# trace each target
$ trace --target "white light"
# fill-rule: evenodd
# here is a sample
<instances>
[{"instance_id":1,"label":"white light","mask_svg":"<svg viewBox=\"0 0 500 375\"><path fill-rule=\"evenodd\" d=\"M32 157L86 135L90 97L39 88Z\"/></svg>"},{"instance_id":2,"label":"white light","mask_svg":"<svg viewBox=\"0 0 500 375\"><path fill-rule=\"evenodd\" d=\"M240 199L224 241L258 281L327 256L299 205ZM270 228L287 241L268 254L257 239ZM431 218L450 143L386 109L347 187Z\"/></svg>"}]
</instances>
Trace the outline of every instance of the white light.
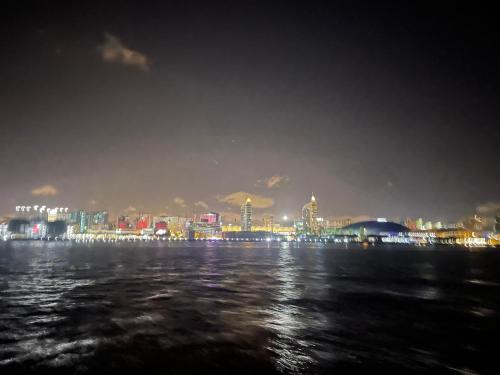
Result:
<instances>
[{"instance_id":1,"label":"white light","mask_svg":"<svg viewBox=\"0 0 500 375\"><path fill-rule=\"evenodd\" d=\"M286 215L284 215L283 218L284 221L287 221L288 220L288 216Z\"/></svg>"},{"instance_id":2,"label":"white light","mask_svg":"<svg viewBox=\"0 0 500 375\"><path fill-rule=\"evenodd\" d=\"M20 206L16 206L15 210L17 211L15 212L19 212L20 210Z\"/></svg>"}]
</instances>

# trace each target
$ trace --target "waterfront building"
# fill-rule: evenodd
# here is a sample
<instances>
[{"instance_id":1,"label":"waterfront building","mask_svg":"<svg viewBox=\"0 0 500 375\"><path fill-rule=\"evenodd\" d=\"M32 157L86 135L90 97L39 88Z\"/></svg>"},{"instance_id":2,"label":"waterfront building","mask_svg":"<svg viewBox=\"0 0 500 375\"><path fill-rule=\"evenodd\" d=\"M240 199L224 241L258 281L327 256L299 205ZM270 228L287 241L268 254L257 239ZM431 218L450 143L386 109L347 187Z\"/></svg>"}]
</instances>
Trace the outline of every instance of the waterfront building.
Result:
<instances>
[{"instance_id":1,"label":"waterfront building","mask_svg":"<svg viewBox=\"0 0 500 375\"><path fill-rule=\"evenodd\" d=\"M152 223L151 219L151 215L147 214L141 213L137 219L136 228L137 229L143 230L144 229L150 228Z\"/></svg>"},{"instance_id":2,"label":"waterfront building","mask_svg":"<svg viewBox=\"0 0 500 375\"><path fill-rule=\"evenodd\" d=\"M274 216L272 215L265 215L263 218L263 227L267 229L264 230L271 232L271 233L274 232L274 225L275 227L274 220Z\"/></svg>"},{"instance_id":3,"label":"waterfront building","mask_svg":"<svg viewBox=\"0 0 500 375\"><path fill-rule=\"evenodd\" d=\"M80 220L80 211L72 211L74 212L70 212L68 218L68 223L73 224L79 224Z\"/></svg>"},{"instance_id":4,"label":"waterfront building","mask_svg":"<svg viewBox=\"0 0 500 375\"><path fill-rule=\"evenodd\" d=\"M312 194L310 202L303 206L302 211L302 217L303 227L306 234L319 235L318 209L318 205L314 194Z\"/></svg>"},{"instance_id":5,"label":"waterfront building","mask_svg":"<svg viewBox=\"0 0 500 375\"><path fill-rule=\"evenodd\" d=\"M472 231L482 231L485 229L484 226L484 218L476 214L474 216L467 219L464 224L465 228Z\"/></svg>"},{"instance_id":6,"label":"waterfront building","mask_svg":"<svg viewBox=\"0 0 500 375\"><path fill-rule=\"evenodd\" d=\"M106 226L108 224L108 220L109 216L107 211L105 210L101 210L103 211L98 211L93 213L93 224L100 227Z\"/></svg>"},{"instance_id":7,"label":"waterfront building","mask_svg":"<svg viewBox=\"0 0 500 375\"><path fill-rule=\"evenodd\" d=\"M80 210L78 214L79 220L79 228L80 233L86 233L87 230L92 229L92 223L93 217L92 213L88 212L84 210Z\"/></svg>"},{"instance_id":8,"label":"waterfront building","mask_svg":"<svg viewBox=\"0 0 500 375\"><path fill-rule=\"evenodd\" d=\"M122 230L127 229L131 229L132 227L132 225L130 221L130 217L125 215L123 215L118 217L117 226L117 228Z\"/></svg>"},{"instance_id":9,"label":"waterfront building","mask_svg":"<svg viewBox=\"0 0 500 375\"><path fill-rule=\"evenodd\" d=\"M171 236L179 238L186 237L185 235L190 223L189 219L185 217L175 216L169 216L163 215L155 218L155 223L159 221L165 222L167 224L168 230Z\"/></svg>"},{"instance_id":10,"label":"waterfront building","mask_svg":"<svg viewBox=\"0 0 500 375\"><path fill-rule=\"evenodd\" d=\"M388 221L372 221L367 221L359 222L352 224L342 228L342 232L347 235L355 235L361 237L372 236L379 237L393 235L391 236L396 236L400 234L409 232L409 228L406 227L400 224Z\"/></svg>"},{"instance_id":11,"label":"waterfront building","mask_svg":"<svg viewBox=\"0 0 500 375\"><path fill-rule=\"evenodd\" d=\"M424 230L425 228L424 223L422 218L418 218L416 221L416 229L419 230Z\"/></svg>"},{"instance_id":12,"label":"waterfront building","mask_svg":"<svg viewBox=\"0 0 500 375\"><path fill-rule=\"evenodd\" d=\"M242 230L240 225L230 223L228 224L223 224L221 227L221 231L224 232L239 232Z\"/></svg>"},{"instance_id":13,"label":"waterfront building","mask_svg":"<svg viewBox=\"0 0 500 375\"><path fill-rule=\"evenodd\" d=\"M5 239L7 235L8 231L8 222L6 221L1 221L0 224L0 239Z\"/></svg>"},{"instance_id":14,"label":"waterfront building","mask_svg":"<svg viewBox=\"0 0 500 375\"><path fill-rule=\"evenodd\" d=\"M251 199L247 198L245 203L241 206L241 230L244 231L251 231L252 225L252 206Z\"/></svg>"},{"instance_id":15,"label":"waterfront building","mask_svg":"<svg viewBox=\"0 0 500 375\"><path fill-rule=\"evenodd\" d=\"M154 226L154 233L157 235L167 235L168 233L168 226L167 222L163 221L155 221Z\"/></svg>"},{"instance_id":16,"label":"waterfront building","mask_svg":"<svg viewBox=\"0 0 500 375\"><path fill-rule=\"evenodd\" d=\"M352 219L349 217L334 217L332 218L328 218L326 221L326 227L329 228L335 229L344 227L348 225L352 224Z\"/></svg>"},{"instance_id":17,"label":"waterfront building","mask_svg":"<svg viewBox=\"0 0 500 375\"><path fill-rule=\"evenodd\" d=\"M417 230L417 221L409 217L404 220L403 225L407 227L408 228L413 231Z\"/></svg>"},{"instance_id":18,"label":"waterfront building","mask_svg":"<svg viewBox=\"0 0 500 375\"><path fill-rule=\"evenodd\" d=\"M205 213L200 215L200 222L202 222L213 225L219 223L220 219L220 215L218 213L212 212L208 212L210 213Z\"/></svg>"}]
</instances>

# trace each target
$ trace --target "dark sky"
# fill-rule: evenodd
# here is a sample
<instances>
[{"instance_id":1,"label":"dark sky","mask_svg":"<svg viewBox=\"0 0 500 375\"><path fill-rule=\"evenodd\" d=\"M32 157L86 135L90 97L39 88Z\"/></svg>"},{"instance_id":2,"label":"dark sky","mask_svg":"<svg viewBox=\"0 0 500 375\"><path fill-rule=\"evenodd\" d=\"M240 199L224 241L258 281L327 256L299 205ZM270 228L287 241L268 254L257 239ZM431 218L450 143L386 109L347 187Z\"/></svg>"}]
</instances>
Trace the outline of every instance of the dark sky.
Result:
<instances>
[{"instance_id":1,"label":"dark sky","mask_svg":"<svg viewBox=\"0 0 500 375\"><path fill-rule=\"evenodd\" d=\"M499 131L500 110L499 29L494 9L461 7L453 3L399 2L390 3L233 1L91 2L13 1L4 5L1 16L0 103L0 214L10 213L16 204L46 203L74 208L107 208L115 214L130 206L152 212L189 213L202 210L238 211L236 204L245 191L254 195L260 213L293 214L315 192L322 215L418 216L454 219L473 212L479 204L500 202Z\"/></svg>"}]
</instances>

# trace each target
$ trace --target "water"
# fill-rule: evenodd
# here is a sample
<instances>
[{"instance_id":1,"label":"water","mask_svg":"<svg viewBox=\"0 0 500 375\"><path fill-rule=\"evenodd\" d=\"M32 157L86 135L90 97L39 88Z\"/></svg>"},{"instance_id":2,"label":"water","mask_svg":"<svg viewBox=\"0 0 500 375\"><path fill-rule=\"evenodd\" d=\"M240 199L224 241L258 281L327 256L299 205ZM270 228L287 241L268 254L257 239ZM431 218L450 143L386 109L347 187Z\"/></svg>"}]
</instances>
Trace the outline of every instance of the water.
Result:
<instances>
[{"instance_id":1,"label":"water","mask_svg":"<svg viewBox=\"0 0 500 375\"><path fill-rule=\"evenodd\" d=\"M497 373L498 345L492 343L500 337L500 250L485 250L384 248L380 249L341 248L331 249L322 245L296 248L286 244L272 246L256 243L221 244L209 243L172 244L168 243L90 245L38 242L12 242L0 245L0 373L79 373L136 369L158 373L325 373L380 369L386 372Z\"/></svg>"}]
</instances>

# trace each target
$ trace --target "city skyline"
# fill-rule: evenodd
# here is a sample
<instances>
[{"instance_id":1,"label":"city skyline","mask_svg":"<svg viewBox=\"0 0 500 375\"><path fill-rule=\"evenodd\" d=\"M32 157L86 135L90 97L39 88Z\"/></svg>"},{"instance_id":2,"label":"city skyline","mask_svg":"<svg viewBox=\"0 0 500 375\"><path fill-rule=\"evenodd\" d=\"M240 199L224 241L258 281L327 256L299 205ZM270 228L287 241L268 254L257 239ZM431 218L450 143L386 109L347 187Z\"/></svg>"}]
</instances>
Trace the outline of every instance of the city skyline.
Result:
<instances>
[{"instance_id":1,"label":"city skyline","mask_svg":"<svg viewBox=\"0 0 500 375\"><path fill-rule=\"evenodd\" d=\"M288 214L313 191L321 198L322 216L368 216L449 218L456 220L482 210L500 209L500 170L495 163L499 137L498 82L495 23L484 12L454 5L452 20L447 6L380 4L376 7L361 3L349 5L282 2L264 3L255 2L203 4L173 1L141 7L129 1L118 8L110 4L65 4L53 9L41 2L26 7L24 2L10 3L1 27L6 39L0 64L2 129L0 140L0 215L10 215L14 206L44 199L45 203L81 208L104 207L116 215L124 210L181 212L208 209L238 215L242 196L251 195L256 213Z\"/></svg>"},{"instance_id":2,"label":"city skyline","mask_svg":"<svg viewBox=\"0 0 500 375\"><path fill-rule=\"evenodd\" d=\"M312 204L316 207L314 216L332 220L349 219L356 221L381 218L388 218L402 223L405 219L420 218L436 222L457 222L465 220L475 215L481 216L490 221L500 214L500 204L490 202L480 205L474 210L459 217L448 217L442 214L437 216L415 215L410 215L406 213L401 213L393 215L387 215L383 212L370 214L361 212L348 214L322 212L318 216L318 207L314 193L310 194L312 198L301 207L301 202L297 202L289 208L279 211L273 210L274 200L257 195L243 192L238 192L222 197L215 197L219 204L217 209L203 201L189 202L179 196L171 200L172 205L147 209L142 206L134 206L130 205L120 210L110 210L106 204L95 201L88 201L86 205L78 207L70 204L69 207L62 207L55 194L48 194L53 198L48 200L46 196L40 195L38 200L31 199L26 202L16 204L8 214L0 215L0 218L13 218L22 213L32 213L43 209L48 214L49 210L65 212L73 212L81 210L92 212L106 211L113 220L123 215L137 216L143 213L155 215L165 215L187 217L192 217L209 212L217 212L229 222L239 221L243 217L245 205L250 201L251 206L250 210L253 220L261 221L270 216L278 218L285 217L292 219L299 219L310 214L303 211ZM48 191L56 188L45 186L38 189ZM226 203L225 209L220 209Z\"/></svg>"},{"instance_id":3,"label":"city skyline","mask_svg":"<svg viewBox=\"0 0 500 375\"><path fill-rule=\"evenodd\" d=\"M15 0L2 2L0 21L0 337L0 374L201 373L229 374L426 373L490 374L499 366L493 341L500 333L500 68L498 13L492 4L449 1L228 0L94 1Z\"/></svg>"}]
</instances>

